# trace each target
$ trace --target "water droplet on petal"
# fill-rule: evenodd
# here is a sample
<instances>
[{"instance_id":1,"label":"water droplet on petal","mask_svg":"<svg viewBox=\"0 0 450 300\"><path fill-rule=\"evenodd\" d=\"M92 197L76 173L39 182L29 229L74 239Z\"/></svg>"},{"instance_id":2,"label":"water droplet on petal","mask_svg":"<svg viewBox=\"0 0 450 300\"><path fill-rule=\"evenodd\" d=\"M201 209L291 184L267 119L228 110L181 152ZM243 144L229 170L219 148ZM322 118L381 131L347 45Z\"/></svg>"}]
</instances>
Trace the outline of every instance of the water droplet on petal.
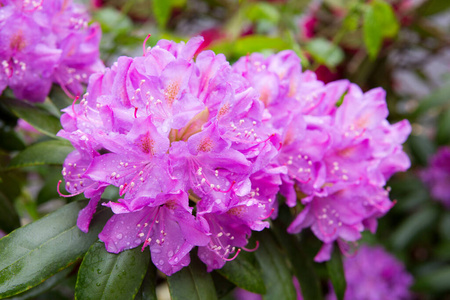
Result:
<instances>
[{"instance_id":1,"label":"water droplet on petal","mask_svg":"<svg viewBox=\"0 0 450 300\"><path fill-rule=\"evenodd\" d=\"M163 259L162 261L161 259L159 262L159 265L163 265L164 263Z\"/></svg>"},{"instance_id":2,"label":"water droplet on petal","mask_svg":"<svg viewBox=\"0 0 450 300\"><path fill-rule=\"evenodd\" d=\"M170 258L174 255L173 251L169 251L168 254L169 259Z\"/></svg>"},{"instance_id":3,"label":"water droplet on petal","mask_svg":"<svg viewBox=\"0 0 450 300\"><path fill-rule=\"evenodd\" d=\"M122 240L123 235L119 233L119 235L118 233L116 237L118 237L116 238L120 240L121 238Z\"/></svg>"},{"instance_id":4,"label":"water droplet on petal","mask_svg":"<svg viewBox=\"0 0 450 300\"><path fill-rule=\"evenodd\" d=\"M157 253L155 254L161 253L161 250L158 248L154 248L151 250L153 253Z\"/></svg>"}]
</instances>

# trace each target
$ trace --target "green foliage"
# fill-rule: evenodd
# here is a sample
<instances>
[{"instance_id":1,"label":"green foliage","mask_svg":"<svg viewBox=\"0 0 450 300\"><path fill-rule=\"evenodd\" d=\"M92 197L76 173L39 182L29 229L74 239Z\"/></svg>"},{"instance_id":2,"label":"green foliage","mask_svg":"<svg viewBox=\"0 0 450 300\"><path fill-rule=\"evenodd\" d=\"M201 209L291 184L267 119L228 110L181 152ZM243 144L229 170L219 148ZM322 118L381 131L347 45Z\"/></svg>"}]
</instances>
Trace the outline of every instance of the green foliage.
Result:
<instances>
[{"instance_id":1,"label":"green foliage","mask_svg":"<svg viewBox=\"0 0 450 300\"><path fill-rule=\"evenodd\" d=\"M331 258L326 264L327 266L328 273L336 295L338 300L343 300L344 298L346 288L346 284L343 265L340 251L338 247L334 247Z\"/></svg>"},{"instance_id":2,"label":"green foliage","mask_svg":"<svg viewBox=\"0 0 450 300\"><path fill-rule=\"evenodd\" d=\"M110 299L115 298L124 299L134 299L140 287L146 273L149 262L149 251L141 252L139 247L116 254L110 253L106 251L104 243L100 241L93 244L85 256L78 272L77 282L75 292L75 299Z\"/></svg>"},{"instance_id":3,"label":"green foliage","mask_svg":"<svg viewBox=\"0 0 450 300\"><path fill-rule=\"evenodd\" d=\"M171 297L174 300L178 300L185 299L188 294L191 300L212 300L217 299L216 293L211 275L207 272L204 264L193 254L191 257L191 262L189 266L184 268L178 272L167 278Z\"/></svg>"},{"instance_id":4,"label":"green foliage","mask_svg":"<svg viewBox=\"0 0 450 300\"><path fill-rule=\"evenodd\" d=\"M383 0L374 0L367 6L364 15L363 29L364 35L364 41L368 52L371 59L374 59L377 55L385 38L392 38L398 33L399 25L393 10L391 6Z\"/></svg>"},{"instance_id":5,"label":"green foliage","mask_svg":"<svg viewBox=\"0 0 450 300\"><path fill-rule=\"evenodd\" d=\"M0 240L0 252L2 256L0 263L0 298L9 297L32 288L53 275L66 268L80 259L93 243L97 240L97 236L110 214L108 209L100 209L87 234L80 231L76 225L78 211L87 203L84 201L71 203L41 219L26 226L19 228Z\"/></svg>"},{"instance_id":6,"label":"green foliage","mask_svg":"<svg viewBox=\"0 0 450 300\"><path fill-rule=\"evenodd\" d=\"M327 40L323 38L314 38L305 45L306 50L309 52L318 63L323 64L329 67L334 68L342 62L344 58L344 53L340 47Z\"/></svg>"}]
</instances>

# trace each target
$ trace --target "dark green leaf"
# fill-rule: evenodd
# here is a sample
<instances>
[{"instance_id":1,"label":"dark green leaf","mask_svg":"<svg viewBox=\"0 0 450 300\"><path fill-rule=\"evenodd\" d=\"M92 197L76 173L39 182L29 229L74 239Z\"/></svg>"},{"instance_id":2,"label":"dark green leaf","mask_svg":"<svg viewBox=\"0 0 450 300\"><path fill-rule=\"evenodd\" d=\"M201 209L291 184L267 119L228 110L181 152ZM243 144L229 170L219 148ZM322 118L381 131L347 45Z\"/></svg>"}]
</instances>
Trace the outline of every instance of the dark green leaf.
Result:
<instances>
[{"instance_id":1,"label":"dark green leaf","mask_svg":"<svg viewBox=\"0 0 450 300\"><path fill-rule=\"evenodd\" d=\"M448 105L450 98L450 79L443 84L441 88L435 90L431 94L420 101L419 105L411 117L416 117L422 115L427 111L432 108L438 107L444 105Z\"/></svg>"},{"instance_id":2,"label":"dark green leaf","mask_svg":"<svg viewBox=\"0 0 450 300\"><path fill-rule=\"evenodd\" d=\"M60 283L60 282L64 280L72 270L72 269L74 269L69 267L60 272L57 273L42 283L30 289L25 292L18 295L10 299L11 300L20 300L33 299L37 296L49 290Z\"/></svg>"},{"instance_id":3,"label":"dark green leaf","mask_svg":"<svg viewBox=\"0 0 450 300\"><path fill-rule=\"evenodd\" d=\"M441 268L433 271L416 279L416 281L413 287L414 289L424 291L431 292L429 291L437 292L450 291L450 266L445 266Z\"/></svg>"},{"instance_id":4,"label":"dark green leaf","mask_svg":"<svg viewBox=\"0 0 450 300\"><path fill-rule=\"evenodd\" d=\"M320 64L324 64L329 67L333 68L340 64L344 58L344 53L340 47L327 40L323 38L314 38L307 43L305 47L307 51L311 54L315 61L316 61Z\"/></svg>"},{"instance_id":5,"label":"dark green leaf","mask_svg":"<svg viewBox=\"0 0 450 300\"><path fill-rule=\"evenodd\" d=\"M110 210L104 208L100 209L93 221L87 234L80 231L77 226L76 222L79 210L86 205L85 201L71 203L41 219L16 230L0 240L0 252L2 256L0 263L0 298L8 297L30 289L73 263L84 255L91 245L97 240L97 236L110 214Z\"/></svg>"},{"instance_id":6,"label":"dark green leaf","mask_svg":"<svg viewBox=\"0 0 450 300\"><path fill-rule=\"evenodd\" d=\"M268 230L263 230L265 231L255 233L255 237L259 242L259 247L255 254L258 262L261 267L267 293L263 295L263 299L272 300L287 299L285 300L296 299L296 292L293 283L292 275L289 270L285 259L285 255L281 252L278 246Z\"/></svg>"},{"instance_id":7,"label":"dark green leaf","mask_svg":"<svg viewBox=\"0 0 450 300\"><path fill-rule=\"evenodd\" d=\"M225 298L226 299L231 295L232 295L231 291L236 288L236 285L231 282L225 278L216 271L213 271L211 274L214 284L217 295L218 298L221 299Z\"/></svg>"},{"instance_id":8,"label":"dark green leaf","mask_svg":"<svg viewBox=\"0 0 450 300\"><path fill-rule=\"evenodd\" d=\"M429 1L424 1L422 5L418 8L417 13L422 16L427 16L435 14L444 12L446 10L450 9L450 1L436 0L427 0Z\"/></svg>"},{"instance_id":9,"label":"dark green leaf","mask_svg":"<svg viewBox=\"0 0 450 300\"><path fill-rule=\"evenodd\" d=\"M17 228L20 227L20 220L12 202L0 191L0 229L1 229L8 233Z\"/></svg>"},{"instance_id":10,"label":"dark green leaf","mask_svg":"<svg viewBox=\"0 0 450 300\"><path fill-rule=\"evenodd\" d=\"M153 263L149 263L148 266L147 272L143 280L139 291L135 298L135 300L157 300L156 290L156 286L157 270Z\"/></svg>"},{"instance_id":11,"label":"dark green leaf","mask_svg":"<svg viewBox=\"0 0 450 300\"><path fill-rule=\"evenodd\" d=\"M433 143L424 136L418 135L410 135L407 142L411 151L411 153L413 157L416 162L417 163L423 166L427 165L428 160L431 155L435 152L435 147Z\"/></svg>"},{"instance_id":12,"label":"dark green leaf","mask_svg":"<svg viewBox=\"0 0 450 300\"><path fill-rule=\"evenodd\" d=\"M60 123L59 119L52 114L44 110L38 108L32 105L26 103L22 101L18 101L15 99L2 99L5 103L17 117L23 119L34 127L34 128L42 133L54 138L56 134L62 127Z\"/></svg>"},{"instance_id":13,"label":"dark green leaf","mask_svg":"<svg viewBox=\"0 0 450 300\"><path fill-rule=\"evenodd\" d=\"M17 168L21 167L41 165L52 164L62 164L69 153L74 150L73 146L68 142L64 140L50 140L34 144L30 146L21 152L12 159L8 167L10 168Z\"/></svg>"},{"instance_id":14,"label":"dark green leaf","mask_svg":"<svg viewBox=\"0 0 450 300\"><path fill-rule=\"evenodd\" d=\"M346 281L345 279L343 265L340 252L338 247L334 247L334 249L330 260L326 263L329 276L333 286L336 295L338 300L343 300L346 288Z\"/></svg>"},{"instance_id":15,"label":"dark green leaf","mask_svg":"<svg viewBox=\"0 0 450 300\"><path fill-rule=\"evenodd\" d=\"M320 287L320 282L312 264L312 260L308 259L301 246L293 235L289 235L286 231L286 228L279 221L273 226L271 228L276 234L278 240L286 251L293 268L293 270L300 284L302 296L304 300L316 300L323 299Z\"/></svg>"},{"instance_id":16,"label":"dark green leaf","mask_svg":"<svg viewBox=\"0 0 450 300\"><path fill-rule=\"evenodd\" d=\"M104 242L99 241L93 244L85 256L79 270L77 280L75 292L75 299L97 299L134 299L140 287L146 272L149 261L149 251L141 252L140 247L120 252L119 254L110 253L106 251Z\"/></svg>"},{"instance_id":17,"label":"dark green leaf","mask_svg":"<svg viewBox=\"0 0 450 300\"><path fill-rule=\"evenodd\" d=\"M0 127L0 148L1 148L7 151L14 151L21 150L25 148L25 144L23 140L19 137L17 132L12 128L8 128L4 126Z\"/></svg>"},{"instance_id":18,"label":"dark green leaf","mask_svg":"<svg viewBox=\"0 0 450 300\"><path fill-rule=\"evenodd\" d=\"M439 120L437 130L436 140L439 145L445 145L449 143L450 141L450 109L448 109L441 113Z\"/></svg>"},{"instance_id":19,"label":"dark green leaf","mask_svg":"<svg viewBox=\"0 0 450 300\"><path fill-rule=\"evenodd\" d=\"M217 297L211 275L207 272L204 264L194 255L192 255L190 265L184 268L167 278L171 299L176 300L186 299L188 294L189 300L210 300L217 299Z\"/></svg>"},{"instance_id":20,"label":"dark green leaf","mask_svg":"<svg viewBox=\"0 0 450 300\"><path fill-rule=\"evenodd\" d=\"M246 255L239 255L237 258L230 262L227 262L223 268L216 271L219 273L231 282L244 289L254 293L262 294L266 293L264 282L259 270L248 260ZM249 252L248 255L252 255Z\"/></svg>"},{"instance_id":21,"label":"dark green leaf","mask_svg":"<svg viewBox=\"0 0 450 300\"><path fill-rule=\"evenodd\" d=\"M426 229L430 227L437 221L438 211L435 207L428 207L418 211L414 214L409 217L400 224L392 234L391 239L392 246L396 249L400 250L405 248L415 238L422 232Z\"/></svg>"}]
</instances>

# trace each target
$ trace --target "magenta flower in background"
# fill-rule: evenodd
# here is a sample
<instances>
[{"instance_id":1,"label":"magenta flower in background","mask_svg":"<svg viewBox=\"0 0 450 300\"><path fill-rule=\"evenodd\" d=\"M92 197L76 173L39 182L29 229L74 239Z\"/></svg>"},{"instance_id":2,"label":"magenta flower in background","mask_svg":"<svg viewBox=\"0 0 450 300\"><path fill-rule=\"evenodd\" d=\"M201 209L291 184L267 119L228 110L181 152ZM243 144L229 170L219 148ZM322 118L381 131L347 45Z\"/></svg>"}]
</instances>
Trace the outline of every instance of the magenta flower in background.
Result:
<instances>
[{"instance_id":1,"label":"magenta flower in background","mask_svg":"<svg viewBox=\"0 0 450 300\"><path fill-rule=\"evenodd\" d=\"M450 147L441 147L434 156L430 158L428 167L420 172L420 177L430 190L431 195L434 199L439 201L443 203L447 208L450 208Z\"/></svg>"},{"instance_id":2,"label":"magenta flower in background","mask_svg":"<svg viewBox=\"0 0 450 300\"><path fill-rule=\"evenodd\" d=\"M390 299L394 300L411 299L411 293L409 289L413 282L413 278L406 270L403 264L392 255L387 252L380 246L374 247L364 246L360 248L355 256L345 258L344 263L344 270L347 286L344 298L346 300L379 300ZM335 300L336 298L333 289L327 297L328 300Z\"/></svg>"},{"instance_id":3,"label":"magenta flower in background","mask_svg":"<svg viewBox=\"0 0 450 300\"><path fill-rule=\"evenodd\" d=\"M79 214L78 227L86 232L102 193L108 185L118 186L121 199L107 204L115 214L108 222L99 236L108 251L117 253L126 249L149 246L153 263L165 274L170 275L190 263L189 253L194 246L199 246L199 257L207 266L209 271L220 268L246 245L252 230L261 230L269 226L264 220L273 213L283 169L269 164L278 152L278 136L262 122L264 107L256 92L242 76L234 73L223 55L216 55L211 51L201 52L194 61L194 55L202 42L202 38L194 38L185 44L162 40L154 47L146 50L143 56L134 58L120 57L112 67L91 76L87 92L79 103L65 109L61 121L64 128L58 135L71 141L75 149L66 159L63 170L67 190L73 194L83 193L91 201Z\"/></svg>"},{"instance_id":4,"label":"magenta flower in background","mask_svg":"<svg viewBox=\"0 0 450 300\"><path fill-rule=\"evenodd\" d=\"M319 261L328 260L332 249L332 243L337 240L342 249L348 249L347 242L352 243L360 239L362 230L368 229L374 232L377 224L376 220L387 212L393 205L388 196L388 192L383 188L391 175L399 171L404 171L410 166L410 162L401 145L405 141L411 130L407 120L391 125L386 119L388 113L384 91L380 88L363 93L359 87L344 80L337 81L326 84L316 79L315 74L309 71L302 72L299 59L293 51L284 51L266 58L259 54L254 54L240 59L233 67L234 71L246 77L259 92L261 101L265 104L265 123L281 136L280 154L271 162L276 166L286 168L287 172L282 174L281 194L286 197L286 203L292 207L299 204L303 209L287 230L291 233L298 233L304 228L311 228L315 235L324 242L324 246L314 260Z\"/></svg>"},{"instance_id":5,"label":"magenta flower in background","mask_svg":"<svg viewBox=\"0 0 450 300\"><path fill-rule=\"evenodd\" d=\"M43 102L48 94L53 83L57 83L69 94L80 95L83 91L82 83L87 83L89 75L101 70L105 67L99 58L99 45L101 34L99 24L88 25L89 17L82 5L63 0L22 1L16 0L1 0L0 10L0 94L7 87L11 88L15 97L35 102Z\"/></svg>"}]
</instances>

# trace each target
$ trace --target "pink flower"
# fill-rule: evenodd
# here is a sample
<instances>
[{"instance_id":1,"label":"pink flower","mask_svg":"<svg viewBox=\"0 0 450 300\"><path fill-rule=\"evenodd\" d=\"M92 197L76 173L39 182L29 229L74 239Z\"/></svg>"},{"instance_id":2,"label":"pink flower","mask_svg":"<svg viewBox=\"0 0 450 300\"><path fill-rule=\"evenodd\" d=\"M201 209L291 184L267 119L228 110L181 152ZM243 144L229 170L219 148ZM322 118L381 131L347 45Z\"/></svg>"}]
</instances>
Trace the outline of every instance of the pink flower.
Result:
<instances>
[{"instance_id":1,"label":"pink flower","mask_svg":"<svg viewBox=\"0 0 450 300\"><path fill-rule=\"evenodd\" d=\"M412 284L413 278L405 269L402 263L397 260L394 256L388 253L381 247L376 247L362 246L354 257L347 257L344 261L344 269L347 286L345 293L344 299L349 300L375 300L390 299L394 300L411 299L411 295L409 288ZM333 290L327 297L328 300L332 300L337 299Z\"/></svg>"},{"instance_id":2,"label":"pink flower","mask_svg":"<svg viewBox=\"0 0 450 300\"><path fill-rule=\"evenodd\" d=\"M385 92L381 89L375 89L363 94L359 87L344 80L332 82L325 84L317 79L314 73L301 71L299 58L291 51L284 51L266 58L257 53L240 59L233 67L235 72L246 77L259 92L261 101L265 104L265 123L280 135L281 143L279 154L272 163L287 171L281 173L283 183L280 191L286 198L286 203L290 206L296 206L298 199L303 209L288 229L289 233L298 233L304 228L311 228L317 237L325 243L323 248L316 258L317 261L329 260L332 243L337 239L342 246L347 242L356 242L360 237L360 232L366 229L376 231L376 219L386 213L392 206L387 193L383 188L390 176L396 172L405 170L410 167L410 162L401 145L405 141L411 130L410 125L406 120L392 125L386 120L388 113L385 97Z\"/></svg>"},{"instance_id":3,"label":"pink flower","mask_svg":"<svg viewBox=\"0 0 450 300\"><path fill-rule=\"evenodd\" d=\"M425 184L430 190L431 196L435 199L441 202L448 208L450 208L450 147L442 147L438 149L436 154L431 157L429 164L427 168L421 171L420 176Z\"/></svg>"},{"instance_id":4,"label":"pink flower","mask_svg":"<svg viewBox=\"0 0 450 300\"><path fill-rule=\"evenodd\" d=\"M195 246L199 246L199 256L208 266L208 270L220 268L246 245L252 230L261 230L269 225L264 221L274 210L275 197L281 182L279 170L269 165L278 152L276 134L263 123L263 105L258 99L258 94L243 77L234 73L223 55L216 55L211 51L201 52L194 61L193 56L202 42L202 38L194 38L185 44L162 40L154 47L146 50L143 56L134 58L122 57L109 69L91 76L87 92L79 103L65 109L61 120L64 129L58 135L70 140L76 149L66 160L63 171L67 190L72 193L83 193L92 200L80 213L77 225L86 232L104 188L110 185L118 187L121 199L107 204L115 213L99 236L108 251L116 253L143 244L142 249L149 245L153 263L168 276L189 264L189 252Z\"/></svg>"},{"instance_id":5,"label":"pink flower","mask_svg":"<svg viewBox=\"0 0 450 300\"><path fill-rule=\"evenodd\" d=\"M52 83L57 83L69 93L80 95L83 90L82 83L87 83L88 77L94 72L102 70L104 66L99 57L100 27L96 24L88 25L89 19L83 6L62 0L33 2L16 0L3 1L0 10L0 92L9 86L17 98L42 103L49 92Z\"/></svg>"}]
</instances>

